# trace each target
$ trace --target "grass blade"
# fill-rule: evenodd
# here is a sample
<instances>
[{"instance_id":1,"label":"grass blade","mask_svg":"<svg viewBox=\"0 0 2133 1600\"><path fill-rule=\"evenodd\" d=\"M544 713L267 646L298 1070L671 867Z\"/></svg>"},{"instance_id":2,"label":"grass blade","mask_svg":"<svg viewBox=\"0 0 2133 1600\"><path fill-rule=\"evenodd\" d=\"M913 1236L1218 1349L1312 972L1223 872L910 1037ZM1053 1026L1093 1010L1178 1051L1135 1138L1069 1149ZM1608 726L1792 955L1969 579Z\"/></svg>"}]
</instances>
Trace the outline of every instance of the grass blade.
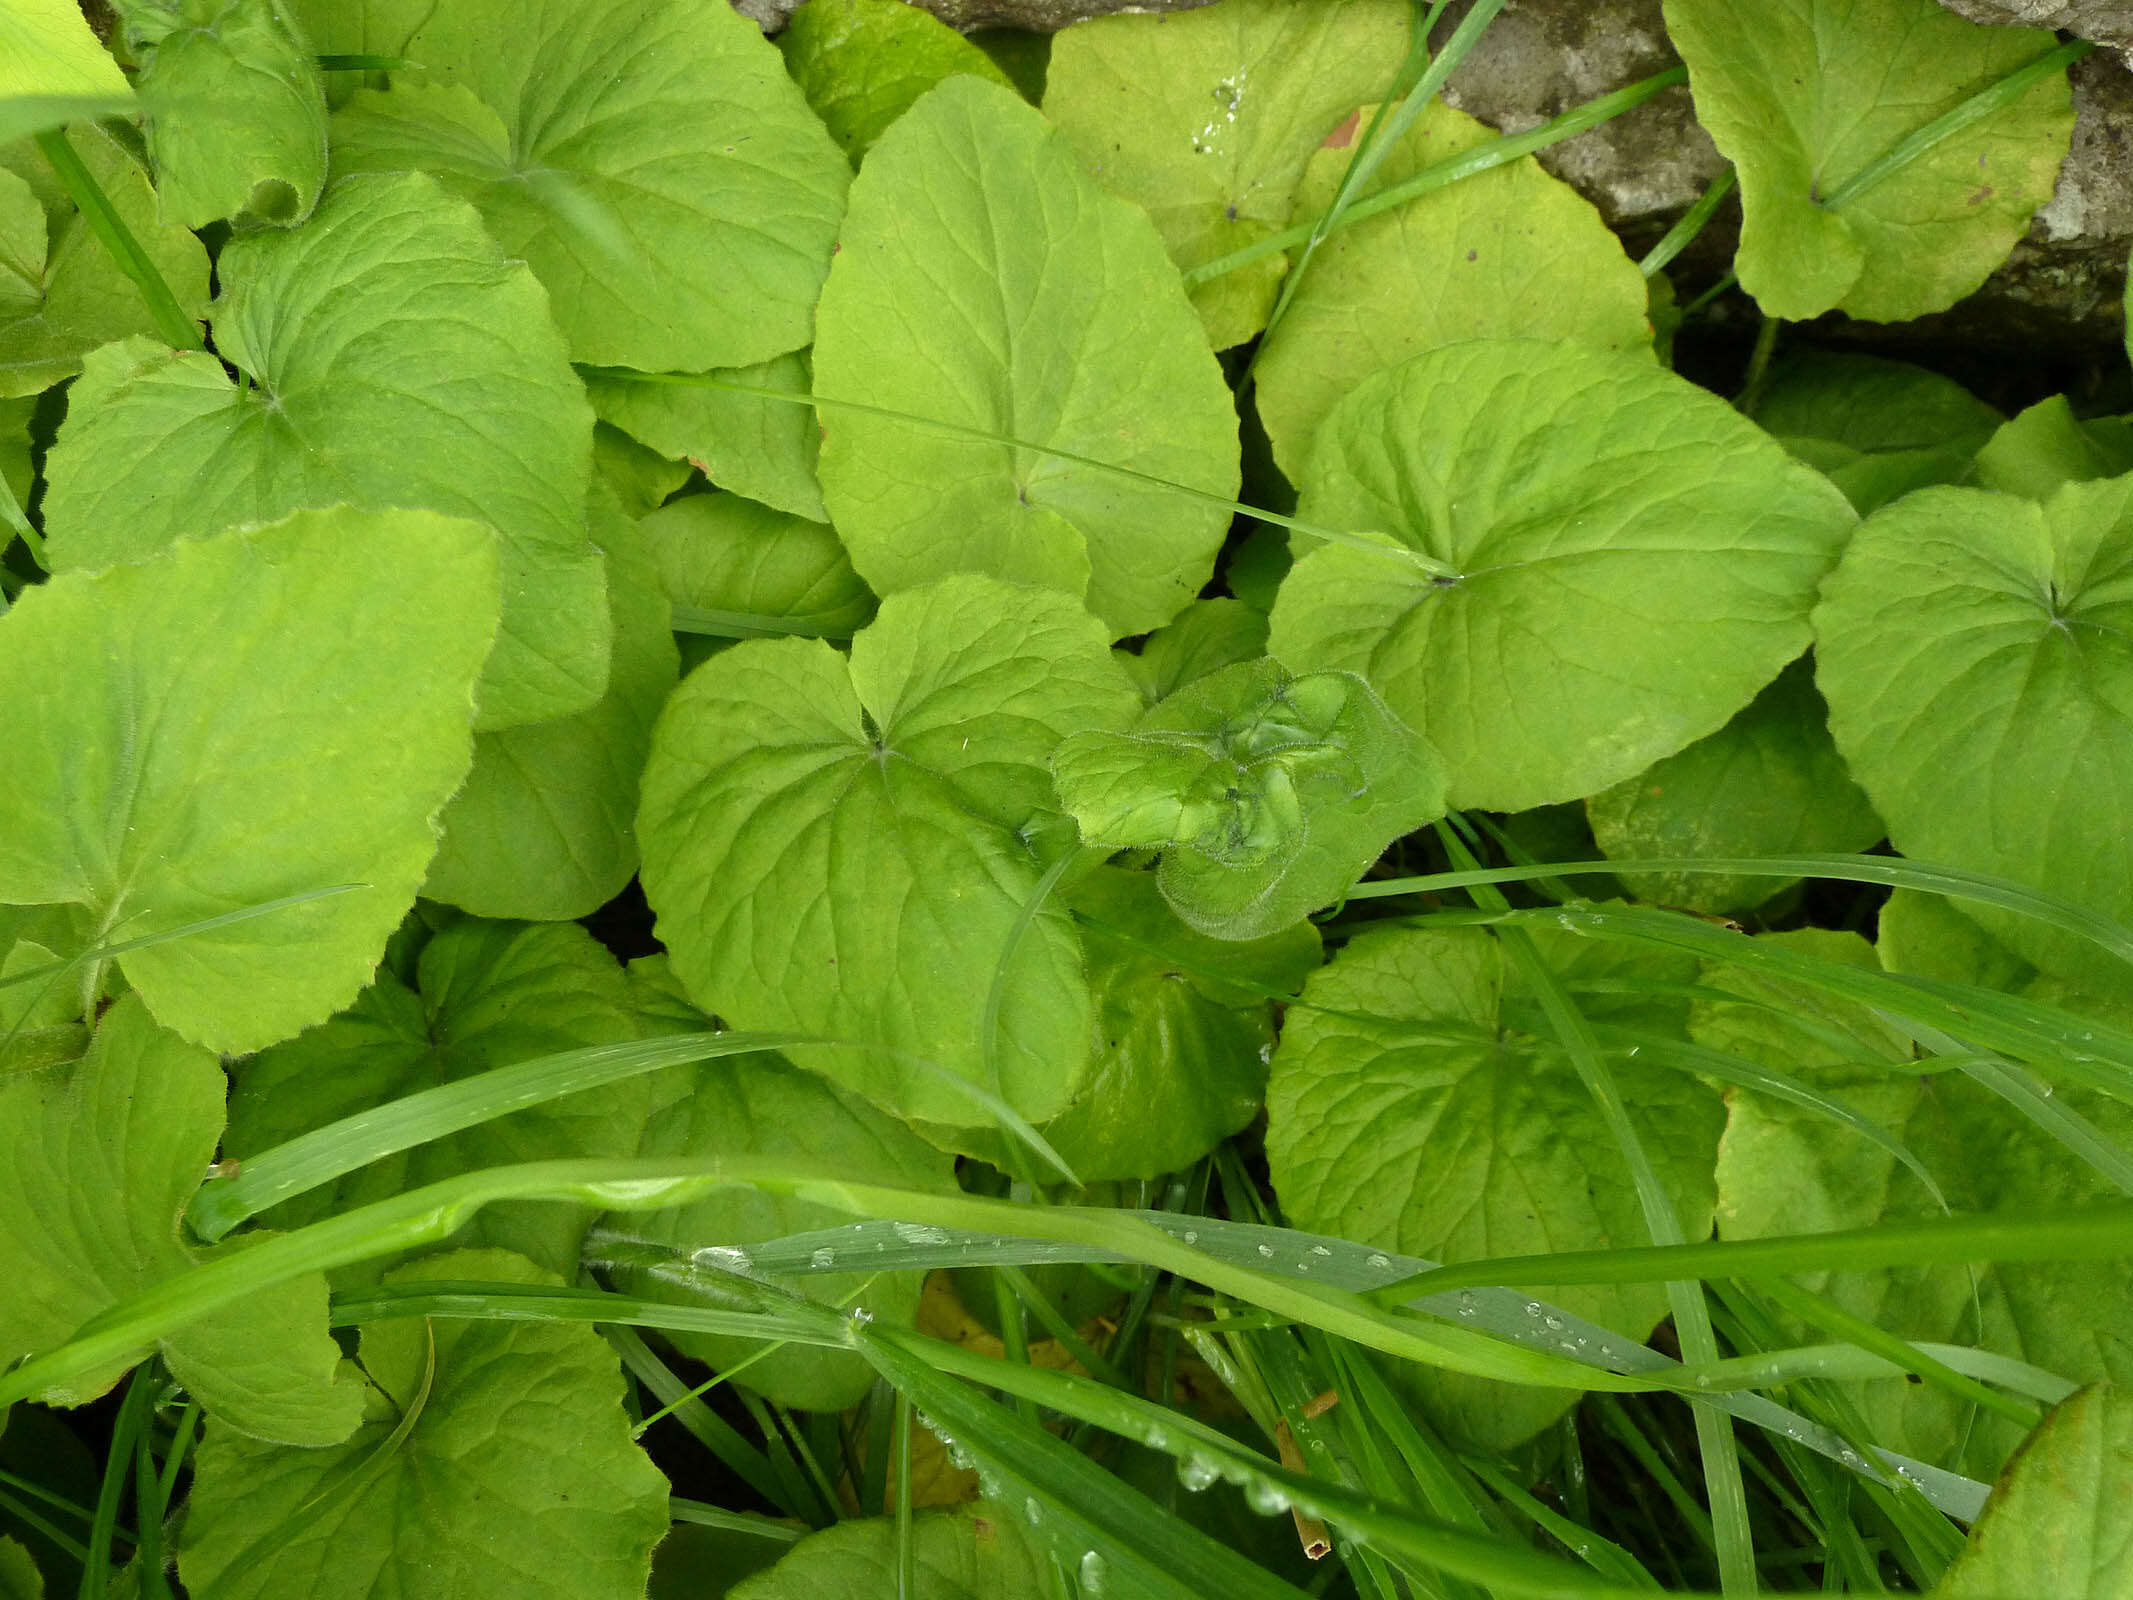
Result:
<instances>
[{"instance_id":1,"label":"grass blade","mask_svg":"<svg viewBox=\"0 0 2133 1600\"><path fill-rule=\"evenodd\" d=\"M165 342L178 350L202 350L204 346L198 326L179 304L172 290L61 130L49 129L35 134L36 145L63 184L82 215L114 261L139 290Z\"/></svg>"}]
</instances>

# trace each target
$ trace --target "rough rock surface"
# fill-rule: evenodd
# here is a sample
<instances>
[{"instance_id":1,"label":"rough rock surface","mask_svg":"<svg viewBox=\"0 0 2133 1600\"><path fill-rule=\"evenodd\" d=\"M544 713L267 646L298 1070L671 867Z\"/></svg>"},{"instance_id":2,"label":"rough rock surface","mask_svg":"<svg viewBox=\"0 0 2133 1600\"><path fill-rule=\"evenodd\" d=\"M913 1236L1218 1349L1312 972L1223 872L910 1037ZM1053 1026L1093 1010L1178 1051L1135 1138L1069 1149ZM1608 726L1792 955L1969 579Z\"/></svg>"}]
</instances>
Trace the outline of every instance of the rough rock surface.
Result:
<instances>
[{"instance_id":1,"label":"rough rock surface","mask_svg":"<svg viewBox=\"0 0 2133 1600\"><path fill-rule=\"evenodd\" d=\"M1943 7L1978 23L2019 25L2068 31L2078 36L2126 48L2133 48L2133 0L1940 0Z\"/></svg>"},{"instance_id":2,"label":"rough rock surface","mask_svg":"<svg viewBox=\"0 0 2133 1600\"><path fill-rule=\"evenodd\" d=\"M1448 103L1506 133L1522 132L1581 104L1678 63L1663 26L1660 0L1511 0L1453 74L1444 93ZM1579 189L1615 228L1634 236L1663 231L1727 165L1695 119L1686 86L1669 89L1626 114L1540 154L1542 166ZM1472 0L1454 0L1434 40L1440 46L1471 6Z\"/></svg>"}]
</instances>

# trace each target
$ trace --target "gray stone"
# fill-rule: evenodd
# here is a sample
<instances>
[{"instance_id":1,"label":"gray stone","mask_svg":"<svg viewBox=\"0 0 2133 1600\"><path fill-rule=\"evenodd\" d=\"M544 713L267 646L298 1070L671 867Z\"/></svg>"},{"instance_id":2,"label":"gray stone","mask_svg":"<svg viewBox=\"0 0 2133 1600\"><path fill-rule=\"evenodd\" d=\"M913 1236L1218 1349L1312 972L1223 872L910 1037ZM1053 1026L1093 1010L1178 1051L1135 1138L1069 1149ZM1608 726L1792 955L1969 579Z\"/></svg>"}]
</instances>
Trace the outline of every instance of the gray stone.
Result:
<instances>
[{"instance_id":1,"label":"gray stone","mask_svg":"<svg viewBox=\"0 0 2133 1600\"><path fill-rule=\"evenodd\" d=\"M1511 0L1452 74L1445 91L1446 102L1506 133L1520 133L1601 95L1678 64L1663 25L1660 0ZM1540 164L1591 200L1611 226L1633 233L1662 231L1727 165L1696 121L1686 86L1671 88L1620 117L1540 153ZM1436 35L1439 46L1472 4L1471 0L1455 0Z\"/></svg>"},{"instance_id":2,"label":"gray stone","mask_svg":"<svg viewBox=\"0 0 2133 1600\"><path fill-rule=\"evenodd\" d=\"M1939 0L1944 7L1972 21L1987 24L2008 24L2067 31L2081 37L2125 48L2133 46L2133 0Z\"/></svg>"}]
</instances>

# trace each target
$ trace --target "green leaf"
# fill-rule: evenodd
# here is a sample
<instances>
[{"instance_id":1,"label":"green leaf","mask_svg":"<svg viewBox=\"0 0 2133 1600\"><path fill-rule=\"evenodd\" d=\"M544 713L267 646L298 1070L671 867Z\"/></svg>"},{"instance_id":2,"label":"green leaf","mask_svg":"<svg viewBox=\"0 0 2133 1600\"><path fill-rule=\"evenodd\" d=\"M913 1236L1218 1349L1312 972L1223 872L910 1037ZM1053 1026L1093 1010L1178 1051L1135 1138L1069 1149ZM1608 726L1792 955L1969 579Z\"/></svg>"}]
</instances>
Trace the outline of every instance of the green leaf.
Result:
<instances>
[{"instance_id":1,"label":"green leaf","mask_svg":"<svg viewBox=\"0 0 2133 1600\"><path fill-rule=\"evenodd\" d=\"M2078 420L2064 396L2053 396L2030 407L2003 425L1978 451L1970 481L1983 488L2045 501L2064 483L2114 477L2133 472L2133 433L2123 419Z\"/></svg>"},{"instance_id":2,"label":"green leaf","mask_svg":"<svg viewBox=\"0 0 2133 1600\"><path fill-rule=\"evenodd\" d=\"M597 555L586 537L584 506L590 471L590 415L532 277L486 238L474 213L422 178L355 178L335 185L305 227L234 238L221 255L214 331L219 357L128 342L95 353L47 463L46 533L56 569L136 561L178 538L344 501L371 510L405 505L488 522L502 538L503 624L481 684L480 727L497 728L586 709L603 693L611 641ZM234 386L222 362L245 374Z\"/></svg>"},{"instance_id":3,"label":"green leaf","mask_svg":"<svg viewBox=\"0 0 2133 1600\"><path fill-rule=\"evenodd\" d=\"M14 753L0 812L0 901L86 906L99 943L160 933L287 897L358 886L119 956L120 968L164 1025L215 1050L254 1051L325 1017L357 994L412 901L435 844L434 818L467 771L474 682L496 625L495 540L480 526L419 512L302 513L275 527L181 542L158 556L98 573L67 573L26 594L0 623L0 745Z\"/></svg>"},{"instance_id":4,"label":"green leaf","mask_svg":"<svg viewBox=\"0 0 2133 1600\"><path fill-rule=\"evenodd\" d=\"M1882 965L1889 971L1915 974L2020 993L2037 977L2036 969L1989 935L1951 900L1921 891L1900 889L1893 892L1877 917L1876 948Z\"/></svg>"},{"instance_id":5,"label":"green leaf","mask_svg":"<svg viewBox=\"0 0 2133 1600\"><path fill-rule=\"evenodd\" d=\"M1818 584L1856 520L1840 493L1719 400L1643 360L1560 343L1482 339L1430 352L1360 384L1322 425L1299 510L1314 523L1389 534L1386 552L1323 544L1301 555L1276 600L1269 648L1290 668L1355 670L1446 758L1452 806L1515 811L1581 797L1627 778L1718 729L1808 643L1807 617ZM1403 547L1452 569L1438 578L1403 558Z\"/></svg>"},{"instance_id":6,"label":"green leaf","mask_svg":"<svg viewBox=\"0 0 2133 1600\"><path fill-rule=\"evenodd\" d=\"M1443 772L1430 746L1400 724L1362 679L1344 671L1294 675L1263 657L1210 673L1146 713L1130 732L1089 731L1067 738L1052 759L1061 804L1077 819L1084 844L1113 848L1164 847L1158 882L1171 909L1196 931L1224 939L1259 939L1340 898L1393 840L1443 815Z\"/></svg>"},{"instance_id":7,"label":"green leaf","mask_svg":"<svg viewBox=\"0 0 2133 1600\"><path fill-rule=\"evenodd\" d=\"M2110 1375L2114 1334L2133 1317L2133 1264L2117 1261L1951 1265L1802 1276L1798 1282L1902 1339L1970 1346L2020 1359L2077 1383ZM1896 1074L1886 1064L1821 1066L1795 1057L1786 1069L1813 1089L1836 1095L1882 1128L1926 1166L1953 1211L2062 1215L2117 1194L2108 1181L1990 1091L1960 1073ZM1735 1089L1718 1163L1720 1237L1729 1241L1939 1217L1942 1205L1889 1149L1815 1111ZM1877 1444L1988 1479L2021 1436L2021 1428L1934 1387L1889 1378L1845 1384ZM2056 1097L2124 1148L2133 1137L2133 1109L2078 1088L2060 1087Z\"/></svg>"},{"instance_id":8,"label":"green leaf","mask_svg":"<svg viewBox=\"0 0 2133 1600\"><path fill-rule=\"evenodd\" d=\"M0 17L0 98L32 96L128 97L132 91L124 75L100 43L75 0L12 0Z\"/></svg>"},{"instance_id":9,"label":"green leaf","mask_svg":"<svg viewBox=\"0 0 2133 1600\"><path fill-rule=\"evenodd\" d=\"M2064 73L2050 74L2012 104L1946 138L1853 198L1845 188L1909 134L2055 47L2050 32L1966 23L1931 0L1804 0L1775 9L1756 0L1665 0L1666 32L1688 65L1697 118L1739 173L1743 221L1736 266L1742 284L1770 316L1800 321L1836 308L1868 321L1899 321L1945 309L1980 284L2004 258L2050 194L2074 124Z\"/></svg>"},{"instance_id":10,"label":"green leaf","mask_svg":"<svg viewBox=\"0 0 2133 1600\"><path fill-rule=\"evenodd\" d=\"M646 888L677 971L696 1003L736 1026L794 1029L892 1050L808 1050L795 1059L908 1118L968 1127L992 1120L964 1085L978 1085L1033 1121L1060 1111L1082 1073L1094 1024L1079 944L1062 909L1043 906L1018 941L1006 975L996 1054L978 1034L997 965L1044 869L1023 833L1053 810L1048 758L1068 733L1126 724L1139 702L1097 624L1066 597L968 574L889 599L845 659L820 640L748 640L689 677L670 699L655 732L639 822Z\"/></svg>"},{"instance_id":11,"label":"green leaf","mask_svg":"<svg viewBox=\"0 0 2133 1600\"><path fill-rule=\"evenodd\" d=\"M2133 657L2133 478L2068 484L2044 504L1981 490L1932 487L1878 512L1860 528L1816 610L1818 677L1838 747L1906 856L2010 877L2122 922L2133 917ZM2027 918L1977 905L1969 914L2028 960L2068 976L2123 982L2124 967L2086 941Z\"/></svg>"},{"instance_id":12,"label":"green leaf","mask_svg":"<svg viewBox=\"0 0 2133 1600\"><path fill-rule=\"evenodd\" d=\"M1043 110L1106 187L1148 211L1180 269L1198 266L1264 239L1292 222L1306 162L1357 104L1381 97L1407 48L1413 13L1401 0L1325 0L1302 7L1283 0L1230 0L1222 5L1180 15L1107 17L1064 30L1053 43ZM1241 343L1262 329L1287 262L1278 255L1198 287L1192 297L1216 349ZM1324 204L1315 196L1302 202L1306 214Z\"/></svg>"},{"instance_id":13,"label":"green leaf","mask_svg":"<svg viewBox=\"0 0 2133 1600\"><path fill-rule=\"evenodd\" d=\"M1872 1067L1908 1075L1915 1071L1913 1044L1908 1036L1865 1005L1749 968L1707 961L1698 976L1702 986L1743 997L1739 1000L1705 999L1694 1002L1689 1028L1692 1039L1705 1048L1732 1054L1789 1076L1799 1064L1859 1071ZM1880 971L1876 947L1857 934L1836 930L1805 928L1759 935L1757 945L1789 950L1814 958Z\"/></svg>"},{"instance_id":14,"label":"green leaf","mask_svg":"<svg viewBox=\"0 0 2133 1600\"><path fill-rule=\"evenodd\" d=\"M1026 1539L1016 1518L989 1501L912 1519L914 1594L926 1600L1023 1600L1046 1593L1048 1565ZM893 1518L845 1520L800 1542L772 1568L731 1589L729 1600L898 1600L898 1528Z\"/></svg>"},{"instance_id":15,"label":"green leaf","mask_svg":"<svg viewBox=\"0 0 2133 1600\"><path fill-rule=\"evenodd\" d=\"M595 707L572 716L476 735L472 768L440 819L444 833L423 888L424 895L482 916L558 920L587 916L623 890L639 864L634 828L639 779L656 715L676 680L678 664L665 591L633 525L596 490L592 524L605 556L615 653L605 695Z\"/></svg>"},{"instance_id":16,"label":"green leaf","mask_svg":"<svg viewBox=\"0 0 2133 1600\"><path fill-rule=\"evenodd\" d=\"M431 938L418 961L419 993L383 971L348 1011L235 1067L226 1150L240 1160L321 1126L425 1088L567 1049L629 1040L640 1036L628 984L620 967L583 929L570 924L520 924L463 919ZM600 1090L555 1099L394 1155L281 1205L267 1215L276 1226L295 1227L453 1175L507 1163L578 1156L624 1156L636 1152L646 1105L645 1080L636 1077ZM573 1271L590 1213L578 1206L515 1204L487 1208L456 1241L508 1247L558 1273ZM374 1278L374 1268L348 1270Z\"/></svg>"},{"instance_id":17,"label":"green leaf","mask_svg":"<svg viewBox=\"0 0 2133 1600\"><path fill-rule=\"evenodd\" d=\"M198 1600L273 1600L300 1593L318 1600L354 1600L383 1594L452 1596L472 1600L636 1600L644 1594L653 1548L667 1528L667 1483L631 1440L616 1357L591 1326L565 1323L401 1319L363 1328L359 1358L371 1384L364 1424L352 1439L330 1450L298 1451L255 1443L211 1423L201 1443L179 1550L179 1575ZM500 1251L430 1256L390 1275L398 1284L436 1279L548 1283L554 1278Z\"/></svg>"},{"instance_id":18,"label":"green leaf","mask_svg":"<svg viewBox=\"0 0 2133 1600\"><path fill-rule=\"evenodd\" d=\"M86 220L77 215L42 156L27 144L0 150L0 396L31 395L81 370L84 356L104 343L134 335L158 336L156 320L135 284L111 256ZM158 222L156 193L143 172L109 134L83 124L64 135L186 311L196 312L208 296L208 260L200 241L187 229Z\"/></svg>"},{"instance_id":19,"label":"green leaf","mask_svg":"<svg viewBox=\"0 0 2133 1600\"><path fill-rule=\"evenodd\" d=\"M594 481L605 484L627 516L635 519L659 507L688 480L692 471L688 463L665 458L605 421L594 425Z\"/></svg>"},{"instance_id":20,"label":"green leaf","mask_svg":"<svg viewBox=\"0 0 2133 1600\"><path fill-rule=\"evenodd\" d=\"M871 619L875 608L874 597L853 570L833 530L826 524L783 513L733 494L688 495L644 518L638 531L676 613L676 624L703 629L713 639L793 634L846 639ZM695 661L708 653L695 638Z\"/></svg>"},{"instance_id":21,"label":"green leaf","mask_svg":"<svg viewBox=\"0 0 2133 1600\"><path fill-rule=\"evenodd\" d=\"M8 1075L0 1084L0 1235L8 1240L9 1295L0 1306L0 1364L60 1345L87 1322L133 1295L247 1244L198 1253L182 1245L178 1226L187 1202L213 1156L222 1123L224 1080L212 1054L159 1029L137 997L127 997L106 1013L86 1057L70 1065ZM327 1332L325 1280L314 1274L265 1290L240 1307L214 1312L174 1332L158 1346L172 1375L227 1426L266 1439L316 1447L346 1439L358 1422L359 1389L339 1376L340 1353ZM40 1398L54 1404L79 1405L106 1391L143 1352Z\"/></svg>"},{"instance_id":22,"label":"green leaf","mask_svg":"<svg viewBox=\"0 0 2133 1600\"><path fill-rule=\"evenodd\" d=\"M322 83L307 39L279 0L208 0L175 12L156 0L118 0L139 64L138 79L165 215L192 228L236 215L285 226L309 217L327 177L328 117Z\"/></svg>"},{"instance_id":23,"label":"green leaf","mask_svg":"<svg viewBox=\"0 0 2133 1600\"><path fill-rule=\"evenodd\" d=\"M546 288L575 359L661 371L747 365L805 345L842 209L850 169L755 26L718 0L442 0L425 15L398 51L427 70L401 75L390 92L358 91L333 120L337 171L430 171L453 193L474 202L504 253L526 261Z\"/></svg>"},{"instance_id":24,"label":"green leaf","mask_svg":"<svg viewBox=\"0 0 2133 1600\"><path fill-rule=\"evenodd\" d=\"M42 1578L27 1549L14 1539L0 1536L0 1600L43 1600L44 1590Z\"/></svg>"},{"instance_id":25,"label":"green leaf","mask_svg":"<svg viewBox=\"0 0 2133 1600\"><path fill-rule=\"evenodd\" d=\"M1258 357L1256 403L1280 466L1293 481L1303 482L1313 440L1329 412L1361 381L1426 350L1473 338L1571 339L1598 349L1642 354L1650 349L1646 282L1589 201L1527 157L1437 190L1329 236L1314 255L1312 270ZM1441 103L1432 105L1380 166L1373 192L1497 137L1494 130ZM1313 157L1298 197L1306 215L1331 205L1353 151L1329 148Z\"/></svg>"},{"instance_id":26,"label":"green leaf","mask_svg":"<svg viewBox=\"0 0 2133 1600\"><path fill-rule=\"evenodd\" d=\"M1609 859L1673 857L1737 857L1859 851L1881 839L1885 828L1864 795L1852 781L1826 727L1826 708L1814 687L1811 665L1804 659L1788 668L1723 728L1625 782L1591 796L1586 803L1596 842ZM1797 880L1681 873L1659 874L1624 873L1623 882L1637 898L1702 912L1737 910L1759 905Z\"/></svg>"},{"instance_id":27,"label":"green leaf","mask_svg":"<svg viewBox=\"0 0 2133 1600\"><path fill-rule=\"evenodd\" d=\"M1193 601L1172 623L1148 636L1138 655L1127 657L1125 663L1151 706L1216 670L1264 656L1268 630L1266 614L1239 600L1223 597Z\"/></svg>"},{"instance_id":28,"label":"green leaf","mask_svg":"<svg viewBox=\"0 0 2133 1600\"><path fill-rule=\"evenodd\" d=\"M901 0L809 0L793 17L777 41L787 69L835 140L855 161L926 91L950 75L967 74L1013 89L1007 77L983 51L930 14Z\"/></svg>"},{"instance_id":29,"label":"green leaf","mask_svg":"<svg viewBox=\"0 0 2133 1600\"><path fill-rule=\"evenodd\" d=\"M688 1091L650 1120L640 1153L648 1156L816 1158L851 1180L919 1191L957 1194L954 1160L926 1142L901 1122L775 1056L731 1057L677 1070ZM720 1191L686 1206L615 1220L632 1238L679 1247L685 1255L710 1246L742 1271L748 1245L843 1224L846 1214L788 1197L736 1188ZM854 1352L790 1345L747 1364L734 1380L784 1405L835 1412L858 1404L873 1381L872 1369ZM872 1318L909 1327L917 1311L924 1274L908 1271L880 1273L861 1257L846 1271L769 1280L824 1304L861 1310ZM683 1353L723 1372L763 1350L761 1340L670 1331L663 1337ZM647 1272L621 1271L616 1288L679 1305L705 1303L687 1284ZM708 1273L714 1304L722 1304L715 1271ZM818 1264L831 1266L832 1248L817 1252Z\"/></svg>"},{"instance_id":30,"label":"green leaf","mask_svg":"<svg viewBox=\"0 0 2133 1600\"><path fill-rule=\"evenodd\" d=\"M2024 1595L2051 1595L2057 1600L2113 1600L2133 1591L2133 1545L2124 1536L2122 1508L2133 1495L2133 1396L2106 1383L2081 1390L2057 1406L2012 1459L1964 1548L1932 1592L1936 1600L2005 1600Z\"/></svg>"},{"instance_id":31,"label":"green leaf","mask_svg":"<svg viewBox=\"0 0 2133 1600\"><path fill-rule=\"evenodd\" d=\"M36 396L0 398L0 481L19 507L29 499L35 476L30 428L37 404ZM10 175L0 175L0 195L4 195Z\"/></svg>"},{"instance_id":32,"label":"green leaf","mask_svg":"<svg viewBox=\"0 0 2133 1600\"><path fill-rule=\"evenodd\" d=\"M1925 369L1869 356L1812 351L1788 360L1775 372L1755 405L1753 416L1799 458L1827 474L1863 516L1921 486L1958 481L2004 418L1952 380Z\"/></svg>"},{"instance_id":33,"label":"green leaf","mask_svg":"<svg viewBox=\"0 0 2133 1600\"><path fill-rule=\"evenodd\" d=\"M1046 1138L1084 1182L1147 1178L1183 1169L1252 1121L1261 1106L1275 1035L1266 990L1293 993L1321 960L1318 930L1300 922L1253 941L1216 941L1186 927L1163 901L1150 874L1105 867L1074 881L1062 894L1079 923L1096 1005L1096 1050L1085 1084L1070 1107L1043 1127Z\"/></svg>"},{"instance_id":34,"label":"green leaf","mask_svg":"<svg viewBox=\"0 0 2133 1600\"><path fill-rule=\"evenodd\" d=\"M1499 946L1486 930L1377 929L1360 934L1304 987L1304 1003L1288 1013L1268 1090L1267 1156L1285 1217L1296 1228L1442 1261L1636 1244L1648 1237L1627 1166L1568 1057L1553 1040L1501 1026L1505 969ZM1712 1199L1711 1163L1723 1116L1717 1097L1690 1078L1628 1058L1609 1064L1693 1240L1709 1231ZM1576 1401L1572 1393L1507 1386L1419 1369L1408 1376L1447 1428L1488 1448L1509 1448L1538 1431ZM1662 1285L1563 1289L1555 1301L1575 1313L1640 1340L1669 1311Z\"/></svg>"},{"instance_id":35,"label":"green leaf","mask_svg":"<svg viewBox=\"0 0 2133 1600\"><path fill-rule=\"evenodd\" d=\"M819 309L815 359L816 393L1093 458L1227 499L1239 482L1234 403L1159 238L1143 213L1101 190L1046 121L1006 89L968 77L951 77L927 94L879 141L854 185L849 216ZM1207 581L1229 517L1222 508L1036 449L952 438L893 418L824 405L820 474L825 501L861 575L883 595L965 569L1080 594L1117 637L1153 629L1173 618Z\"/></svg>"},{"instance_id":36,"label":"green leaf","mask_svg":"<svg viewBox=\"0 0 2133 1600\"><path fill-rule=\"evenodd\" d=\"M600 416L660 454L698 466L716 485L788 513L820 522L828 520L815 472L821 437L813 412L806 407L694 384L639 381L609 373L587 375L587 391ZM739 385L799 395L809 394L812 380L808 351L793 351L754 366L707 374Z\"/></svg>"}]
</instances>

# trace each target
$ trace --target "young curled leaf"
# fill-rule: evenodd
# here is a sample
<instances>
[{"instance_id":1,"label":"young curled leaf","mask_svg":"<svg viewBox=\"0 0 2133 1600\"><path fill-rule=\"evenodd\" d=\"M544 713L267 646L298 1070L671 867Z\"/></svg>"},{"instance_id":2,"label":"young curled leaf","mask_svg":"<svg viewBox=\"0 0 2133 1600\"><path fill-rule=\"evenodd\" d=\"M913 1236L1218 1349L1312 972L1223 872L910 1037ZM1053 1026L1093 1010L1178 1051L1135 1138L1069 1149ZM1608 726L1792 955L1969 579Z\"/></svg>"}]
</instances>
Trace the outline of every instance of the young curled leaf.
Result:
<instances>
[{"instance_id":1,"label":"young curled leaf","mask_svg":"<svg viewBox=\"0 0 2133 1600\"><path fill-rule=\"evenodd\" d=\"M1239 940L1261 937L1338 898L1391 841L1443 814L1443 767L1428 742L1402 724L1359 676L1338 670L1297 675L1263 658L1230 666L1189 685L1147 713L1130 732L1081 732L1064 741L1053 759L1054 783L1088 844L1116 848L1165 848L1158 881L1180 919L1205 934Z\"/></svg>"}]
</instances>

